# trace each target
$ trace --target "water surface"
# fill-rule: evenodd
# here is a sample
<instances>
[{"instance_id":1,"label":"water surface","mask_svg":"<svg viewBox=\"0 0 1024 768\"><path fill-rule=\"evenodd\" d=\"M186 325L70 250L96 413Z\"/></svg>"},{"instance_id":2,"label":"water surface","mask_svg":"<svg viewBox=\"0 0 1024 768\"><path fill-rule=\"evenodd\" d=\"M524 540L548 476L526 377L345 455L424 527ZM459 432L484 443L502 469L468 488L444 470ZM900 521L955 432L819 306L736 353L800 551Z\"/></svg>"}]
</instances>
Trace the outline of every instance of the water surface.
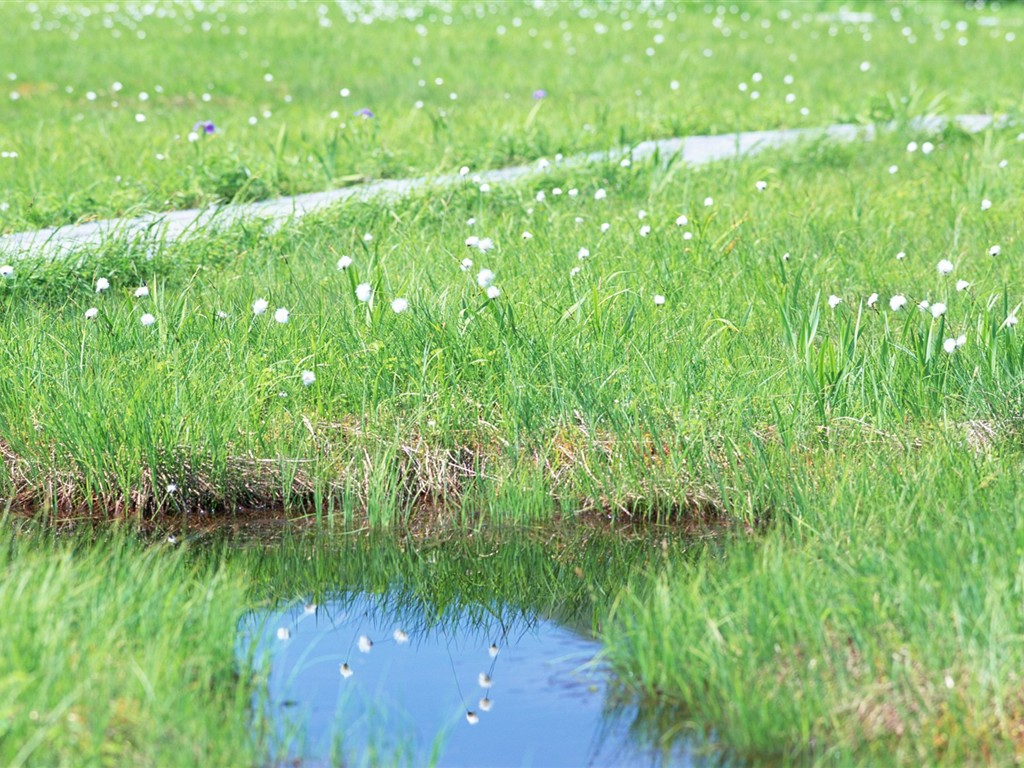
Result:
<instances>
[{"instance_id":1,"label":"water surface","mask_svg":"<svg viewBox=\"0 0 1024 768\"><path fill-rule=\"evenodd\" d=\"M338 595L321 605L295 605L268 613L248 615L242 622L240 653L269 660L269 681L258 705L271 724L272 763L300 760L302 765L577 766L685 766L693 764L685 742L662 748L645 739L636 706L618 703L609 672L600 662L601 644L579 628L500 603L451 605L441 612L403 596L355 592Z\"/></svg>"}]
</instances>

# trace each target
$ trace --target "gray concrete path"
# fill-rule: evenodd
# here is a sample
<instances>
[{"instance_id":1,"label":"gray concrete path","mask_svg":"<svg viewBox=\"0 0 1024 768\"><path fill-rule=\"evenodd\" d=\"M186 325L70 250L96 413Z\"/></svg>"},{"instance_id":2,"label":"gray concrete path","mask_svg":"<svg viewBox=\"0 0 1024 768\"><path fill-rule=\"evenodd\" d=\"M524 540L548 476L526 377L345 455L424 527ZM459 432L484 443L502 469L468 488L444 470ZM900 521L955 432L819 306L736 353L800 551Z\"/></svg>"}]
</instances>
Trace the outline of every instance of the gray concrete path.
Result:
<instances>
[{"instance_id":1,"label":"gray concrete path","mask_svg":"<svg viewBox=\"0 0 1024 768\"><path fill-rule=\"evenodd\" d=\"M80 225L49 228L0 237L0 256L10 259L36 255L52 256L82 247L96 245L110 238L131 240L141 238L154 242L180 239L212 227L228 225L240 219L262 218L278 225L346 200L395 199L432 186L443 187L468 182L465 177L457 175L377 181L355 186L246 204L233 204L145 215L140 217L103 220ZM560 160L559 167L620 161L625 157L641 161L656 154L665 159L678 156L685 163L696 165L743 156L804 141L825 140L842 142L873 139L878 129L872 125L839 124L823 128L746 132L645 141L635 146L573 156ZM501 184L544 172L537 163L474 173L472 178L480 183ZM986 115L960 115L951 120L968 132L978 132L1001 123ZM917 130L932 132L942 129L948 123L945 118L931 117L914 120L910 126Z\"/></svg>"}]
</instances>

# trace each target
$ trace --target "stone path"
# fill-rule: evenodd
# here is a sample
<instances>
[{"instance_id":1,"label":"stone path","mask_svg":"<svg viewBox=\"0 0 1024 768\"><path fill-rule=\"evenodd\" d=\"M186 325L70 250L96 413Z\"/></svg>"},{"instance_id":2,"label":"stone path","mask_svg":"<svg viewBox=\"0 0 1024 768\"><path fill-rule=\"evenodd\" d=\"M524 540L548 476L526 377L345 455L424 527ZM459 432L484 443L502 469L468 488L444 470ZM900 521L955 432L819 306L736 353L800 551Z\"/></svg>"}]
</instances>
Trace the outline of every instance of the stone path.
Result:
<instances>
[{"instance_id":1,"label":"stone path","mask_svg":"<svg viewBox=\"0 0 1024 768\"><path fill-rule=\"evenodd\" d=\"M0 236L0 255L10 258L57 254L100 243L109 238L133 239L141 237L153 241L170 241L195 234L207 228L227 225L240 219L261 218L278 225L347 200L395 199L432 186L443 187L467 182L467 178L456 175L377 181L355 186L246 204L233 204L145 215L133 218L112 219ZM560 167L621 161L625 157L641 161L656 154L665 158L679 156L686 164L697 165L742 156L803 141L826 140L843 142L874 139L878 129L873 125L840 124L822 128L746 132L645 141L636 146L573 156L560 161ZM481 172L473 175L473 179L491 184L505 183L544 172L537 163ZM1002 123L987 115L964 115L953 118L953 122L965 131L978 132ZM930 132L941 130L948 122L943 118L931 117L912 120L912 129Z\"/></svg>"}]
</instances>

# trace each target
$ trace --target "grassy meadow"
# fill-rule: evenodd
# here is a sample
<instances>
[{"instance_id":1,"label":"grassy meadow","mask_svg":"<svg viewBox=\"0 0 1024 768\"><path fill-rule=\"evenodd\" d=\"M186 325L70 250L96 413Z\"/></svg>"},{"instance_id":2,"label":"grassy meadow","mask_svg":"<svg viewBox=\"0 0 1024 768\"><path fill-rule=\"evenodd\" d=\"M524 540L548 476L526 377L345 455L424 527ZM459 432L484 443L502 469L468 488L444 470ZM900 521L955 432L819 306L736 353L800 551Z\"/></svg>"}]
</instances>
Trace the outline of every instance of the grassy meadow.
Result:
<instances>
[{"instance_id":1,"label":"grassy meadow","mask_svg":"<svg viewBox=\"0 0 1024 768\"><path fill-rule=\"evenodd\" d=\"M889 119L929 111L1018 111L1024 84L1021 68L1008 65L1019 57L1019 10L966 9L958 3L663 3L354 3L32 3L0 3L0 49L15 53L0 70L0 232L234 200L252 200L352 183L362 179L492 167L667 136Z\"/></svg>"},{"instance_id":2,"label":"grassy meadow","mask_svg":"<svg viewBox=\"0 0 1024 768\"><path fill-rule=\"evenodd\" d=\"M1015 59L1024 8L947 3L670 5L415 5L393 18L345 19L376 5L145 5L0 5L0 31L22 55L0 129L0 228L7 231L120 214L319 189L369 178L471 168L462 184L324 210L278 229L247 221L170 243L110 241L62 258L16 258L0 265L0 498L11 513L62 526L69 522L189 529L272 515L307 516L321 529L373 532L380 570L344 571L328 548L298 555L284 546L207 553L129 540L55 541L6 524L0 592L24 625L0 643L0 753L8 764L259 764L259 726L247 722L254 680L237 672L231 640L239 614L251 605L394 572L437 534L454 553L485 531L579 529L612 519L712 540L649 549L636 568L612 571L585 595L623 687L667 715L666 735L692 733L729 761L833 765L1003 765L1024 759L1024 571L1022 259L1024 133L1013 123L974 134L914 129L914 116L975 111L1019 117L1024 87ZM560 164L555 156L666 135L826 124L838 120L887 122L875 140L836 145L818 141L695 169L673 158L591 165ZM576 571L541 564L575 561L592 550L554 538L545 551L500 560L503 595L551 594L582 605ZM550 163L516 184L478 185L471 170L545 157ZM461 560L445 575L440 603L480 592ZM197 696L184 713L163 695L185 680ZM150 53L159 44L183 61L175 67Z\"/></svg>"}]
</instances>

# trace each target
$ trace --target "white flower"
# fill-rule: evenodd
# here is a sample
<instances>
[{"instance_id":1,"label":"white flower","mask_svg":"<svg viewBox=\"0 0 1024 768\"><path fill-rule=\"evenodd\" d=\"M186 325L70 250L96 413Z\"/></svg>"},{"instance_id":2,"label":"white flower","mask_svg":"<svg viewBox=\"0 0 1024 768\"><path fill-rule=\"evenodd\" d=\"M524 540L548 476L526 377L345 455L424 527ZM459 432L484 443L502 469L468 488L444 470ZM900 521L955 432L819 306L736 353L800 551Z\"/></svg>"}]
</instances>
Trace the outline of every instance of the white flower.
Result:
<instances>
[{"instance_id":1,"label":"white flower","mask_svg":"<svg viewBox=\"0 0 1024 768\"><path fill-rule=\"evenodd\" d=\"M354 673L349 664L347 662L340 665L339 670L342 677L346 679L350 678Z\"/></svg>"},{"instance_id":2,"label":"white flower","mask_svg":"<svg viewBox=\"0 0 1024 768\"><path fill-rule=\"evenodd\" d=\"M360 652L364 653L368 653L372 650L373 645L372 641L365 635L361 635L358 639L357 645Z\"/></svg>"},{"instance_id":3,"label":"white flower","mask_svg":"<svg viewBox=\"0 0 1024 768\"><path fill-rule=\"evenodd\" d=\"M198 141L199 137L198 132L192 131L187 134L187 140L191 143Z\"/></svg>"},{"instance_id":4,"label":"white flower","mask_svg":"<svg viewBox=\"0 0 1024 768\"><path fill-rule=\"evenodd\" d=\"M154 316L150 312L142 315L140 319L142 325L147 327L155 324L156 320Z\"/></svg>"},{"instance_id":5,"label":"white flower","mask_svg":"<svg viewBox=\"0 0 1024 768\"><path fill-rule=\"evenodd\" d=\"M363 282L356 286L355 294L358 301L365 303L369 302L371 300L373 293L372 284Z\"/></svg>"},{"instance_id":6,"label":"white flower","mask_svg":"<svg viewBox=\"0 0 1024 768\"><path fill-rule=\"evenodd\" d=\"M762 180L760 180L755 183L756 190L764 192L767 188L767 182Z\"/></svg>"},{"instance_id":7,"label":"white flower","mask_svg":"<svg viewBox=\"0 0 1024 768\"><path fill-rule=\"evenodd\" d=\"M477 273L476 282L480 288L486 288L491 285L494 280L495 276L494 272L490 269L484 268Z\"/></svg>"},{"instance_id":8,"label":"white flower","mask_svg":"<svg viewBox=\"0 0 1024 768\"><path fill-rule=\"evenodd\" d=\"M956 339L952 338L947 338L943 343L943 348L946 353L951 354L955 351L957 345L956 343Z\"/></svg>"},{"instance_id":9,"label":"white flower","mask_svg":"<svg viewBox=\"0 0 1024 768\"><path fill-rule=\"evenodd\" d=\"M178 491L178 487L176 483L170 483L166 486L166 490L168 494L173 494Z\"/></svg>"},{"instance_id":10,"label":"white flower","mask_svg":"<svg viewBox=\"0 0 1024 768\"><path fill-rule=\"evenodd\" d=\"M676 226L685 226L688 222L688 217L685 215L681 215L676 218L675 222Z\"/></svg>"},{"instance_id":11,"label":"white flower","mask_svg":"<svg viewBox=\"0 0 1024 768\"><path fill-rule=\"evenodd\" d=\"M666 300L664 295L656 294L653 298L654 304L659 306L664 305Z\"/></svg>"},{"instance_id":12,"label":"white flower","mask_svg":"<svg viewBox=\"0 0 1024 768\"><path fill-rule=\"evenodd\" d=\"M526 241L533 239L533 235L528 231L524 231L522 234L522 238L525 242Z\"/></svg>"},{"instance_id":13,"label":"white flower","mask_svg":"<svg viewBox=\"0 0 1024 768\"><path fill-rule=\"evenodd\" d=\"M898 294L891 297L889 301L889 304L891 311L898 311L904 307L907 303L907 299L902 294Z\"/></svg>"},{"instance_id":14,"label":"white flower","mask_svg":"<svg viewBox=\"0 0 1024 768\"><path fill-rule=\"evenodd\" d=\"M284 324L289 321L290 313L288 309L282 307L277 309L274 314L274 320L279 323Z\"/></svg>"},{"instance_id":15,"label":"white flower","mask_svg":"<svg viewBox=\"0 0 1024 768\"><path fill-rule=\"evenodd\" d=\"M936 319L940 317L945 313L946 309L946 305L941 302L937 302L932 304L930 308L931 315Z\"/></svg>"},{"instance_id":16,"label":"white flower","mask_svg":"<svg viewBox=\"0 0 1024 768\"><path fill-rule=\"evenodd\" d=\"M713 198L709 196L704 199L704 205L705 207L709 207L713 206L714 202Z\"/></svg>"},{"instance_id":17,"label":"white flower","mask_svg":"<svg viewBox=\"0 0 1024 768\"><path fill-rule=\"evenodd\" d=\"M85 319L90 320L95 319L98 315L98 308L94 307L89 307L85 312Z\"/></svg>"},{"instance_id":18,"label":"white flower","mask_svg":"<svg viewBox=\"0 0 1024 768\"><path fill-rule=\"evenodd\" d=\"M594 194L594 199L599 201L605 199L607 194L605 189L601 188L596 190Z\"/></svg>"},{"instance_id":19,"label":"white flower","mask_svg":"<svg viewBox=\"0 0 1024 768\"><path fill-rule=\"evenodd\" d=\"M985 198L981 202L980 207L982 211L990 210L992 203L990 199Z\"/></svg>"},{"instance_id":20,"label":"white flower","mask_svg":"<svg viewBox=\"0 0 1024 768\"><path fill-rule=\"evenodd\" d=\"M944 259L937 263L937 271L942 275L946 275L952 272L954 268L952 262L946 259Z\"/></svg>"},{"instance_id":21,"label":"white flower","mask_svg":"<svg viewBox=\"0 0 1024 768\"><path fill-rule=\"evenodd\" d=\"M460 264L460 269L465 272L470 270L473 266L473 260L465 257Z\"/></svg>"},{"instance_id":22,"label":"white flower","mask_svg":"<svg viewBox=\"0 0 1024 768\"><path fill-rule=\"evenodd\" d=\"M487 288L486 294L489 299L497 299L501 293L500 289L496 286L493 285Z\"/></svg>"},{"instance_id":23,"label":"white flower","mask_svg":"<svg viewBox=\"0 0 1024 768\"><path fill-rule=\"evenodd\" d=\"M393 638L397 644L406 644L409 640L409 635L401 629L396 629L393 633Z\"/></svg>"},{"instance_id":24,"label":"white flower","mask_svg":"<svg viewBox=\"0 0 1024 768\"><path fill-rule=\"evenodd\" d=\"M955 287L958 292L962 292L972 285L967 281L962 279L957 282Z\"/></svg>"},{"instance_id":25,"label":"white flower","mask_svg":"<svg viewBox=\"0 0 1024 768\"><path fill-rule=\"evenodd\" d=\"M260 298L253 302L252 308L253 314L258 316L264 314L267 310L269 305L268 301L262 298Z\"/></svg>"},{"instance_id":26,"label":"white flower","mask_svg":"<svg viewBox=\"0 0 1024 768\"><path fill-rule=\"evenodd\" d=\"M301 373L301 380L303 385L307 387L311 386L316 381L316 377L314 372L309 370L303 370Z\"/></svg>"},{"instance_id":27,"label":"white flower","mask_svg":"<svg viewBox=\"0 0 1024 768\"><path fill-rule=\"evenodd\" d=\"M136 289L134 293L134 297L138 298L149 297L150 293L148 286L143 285Z\"/></svg>"},{"instance_id":28,"label":"white flower","mask_svg":"<svg viewBox=\"0 0 1024 768\"><path fill-rule=\"evenodd\" d=\"M107 278L100 277L96 280L95 289L96 292L99 293L108 289L110 284Z\"/></svg>"},{"instance_id":29,"label":"white flower","mask_svg":"<svg viewBox=\"0 0 1024 768\"><path fill-rule=\"evenodd\" d=\"M1001 245L994 245L990 247L988 252L990 256L996 256L1000 255L1001 251Z\"/></svg>"},{"instance_id":30,"label":"white flower","mask_svg":"<svg viewBox=\"0 0 1024 768\"><path fill-rule=\"evenodd\" d=\"M841 298L835 295L830 295L828 299L828 303L830 308L834 309L842 302Z\"/></svg>"},{"instance_id":31,"label":"white flower","mask_svg":"<svg viewBox=\"0 0 1024 768\"><path fill-rule=\"evenodd\" d=\"M873 307L878 302L879 296L877 293L872 293L867 300L867 307Z\"/></svg>"},{"instance_id":32,"label":"white flower","mask_svg":"<svg viewBox=\"0 0 1024 768\"><path fill-rule=\"evenodd\" d=\"M352 257L346 255L341 257L340 257L337 263L337 268L340 270L347 270L353 263Z\"/></svg>"},{"instance_id":33,"label":"white flower","mask_svg":"<svg viewBox=\"0 0 1024 768\"><path fill-rule=\"evenodd\" d=\"M582 247L578 250L577 257L579 260L583 260L589 257L590 253L589 249L585 247Z\"/></svg>"},{"instance_id":34,"label":"white flower","mask_svg":"<svg viewBox=\"0 0 1024 768\"><path fill-rule=\"evenodd\" d=\"M391 307L394 313L401 313L407 310L409 305L407 299L403 298L395 298L391 303Z\"/></svg>"},{"instance_id":35,"label":"white flower","mask_svg":"<svg viewBox=\"0 0 1024 768\"><path fill-rule=\"evenodd\" d=\"M276 635L278 640L288 640L291 636L289 629L284 627L277 628Z\"/></svg>"}]
</instances>

